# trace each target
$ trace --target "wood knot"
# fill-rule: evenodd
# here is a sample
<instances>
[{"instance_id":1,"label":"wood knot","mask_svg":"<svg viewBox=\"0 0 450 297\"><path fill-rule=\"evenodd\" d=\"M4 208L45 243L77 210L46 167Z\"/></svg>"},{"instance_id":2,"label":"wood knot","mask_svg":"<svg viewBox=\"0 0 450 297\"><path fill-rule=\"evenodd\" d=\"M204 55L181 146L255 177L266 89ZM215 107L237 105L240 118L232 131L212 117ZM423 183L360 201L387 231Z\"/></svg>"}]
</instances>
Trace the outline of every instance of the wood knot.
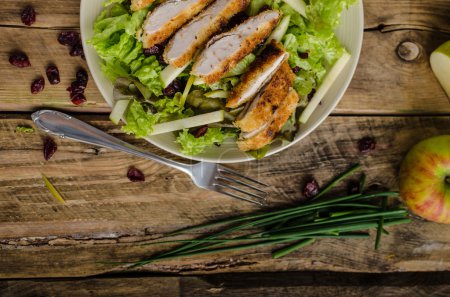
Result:
<instances>
[{"instance_id":1,"label":"wood knot","mask_svg":"<svg viewBox=\"0 0 450 297\"><path fill-rule=\"evenodd\" d=\"M397 51L399 58L405 61L410 62L416 60L420 55L420 47L416 43L409 41L404 41L398 46Z\"/></svg>"}]
</instances>

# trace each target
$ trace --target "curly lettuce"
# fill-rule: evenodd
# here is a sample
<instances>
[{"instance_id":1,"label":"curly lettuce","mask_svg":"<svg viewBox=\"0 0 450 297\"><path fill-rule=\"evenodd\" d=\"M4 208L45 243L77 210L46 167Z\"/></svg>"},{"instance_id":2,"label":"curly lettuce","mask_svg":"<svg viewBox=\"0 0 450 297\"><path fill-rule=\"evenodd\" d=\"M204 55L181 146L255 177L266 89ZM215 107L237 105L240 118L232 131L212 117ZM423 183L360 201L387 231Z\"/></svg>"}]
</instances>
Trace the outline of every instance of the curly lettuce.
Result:
<instances>
[{"instance_id":1,"label":"curly lettuce","mask_svg":"<svg viewBox=\"0 0 450 297\"><path fill-rule=\"evenodd\" d=\"M156 112L154 113L147 111L139 101L133 100L126 111L125 116L126 125L121 128L126 134L133 134L139 138L145 137L149 135L153 132L153 127L155 124L179 119L188 117L193 115L192 110L184 108L180 101L181 94L178 92L174 98L165 98L157 100L149 104L153 105Z\"/></svg>"},{"instance_id":2,"label":"curly lettuce","mask_svg":"<svg viewBox=\"0 0 450 297\"><path fill-rule=\"evenodd\" d=\"M343 10L348 8L348 6L355 4L358 0L310 0L309 4L306 8L307 17L309 22L313 26L314 30L318 35L327 37L328 36L334 35L334 30L339 24L341 16Z\"/></svg>"},{"instance_id":3,"label":"curly lettuce","mask_svg":"<svg viewBox=\"0 0 450 297\"><path fill-rule=\"evenodd\" d=\"M334 34L334 29L338 26L343 9L355 3L358 0L311 0L307 2L306 10L307 18L304 18L286 4L281 4L281 10L286 14L291 15L291 24L282 40L284 46L290 55L289 60L290 67L297 69L296 78L294 83L294 87L301 97L305 97L315 90L321 83L327 71L343 54L345 50L337 39Z\"/></svg>"},{"instance_id":4,"label":"curly lettuce","mask_svg":"<svg viewBox=\"0 0 450 297\"><path fill-rule=\"evenodd\" d=\"M192 156L197 155L203 152L208 148L214 145L219 145L223 143L227 138L235 137L237 135L234 133L224 131L220 128L208 128L207 132L201 137L196 137L190 133L188 129L185 129L181 132L179 134L176 141L181 147L180 152L186 155Z\"/></svg>"},{"instance_id":5,"label":"curly lettuce","mask_svg":"<svg viewBox=\"0 0 450 297\"><path fill-rule=\"evenodd\" d=\"M135 134L136 137L140 138L148 136L153 130L153 126L157 123L159 118L157 114L147 113L139 102L134 99L129 106L125 115L126 125L122 127L122 131L128 134Z\"/></svg>"},{"instance_id":6,"label":"curly lettuce","mask_svg":"<svg viewBox=\"0 0 450 297\"><path fill-rule=\"evenodd\" d=\"M149 9L142 9L132 13L121 4L122 1L109 1L113 4L108 6L98 17L94 25L94 35L89 42L94 48L99 56L102 60L101 68L106 77L113 81L120 77L132 77L137 79L148 88L150 92L156 96L162 96L163 85L159 77L163 68L154 56L146 57L143 53L143 46L141 42L135 38L137 31L142 24Z\"/></svg>"}]
</instances>

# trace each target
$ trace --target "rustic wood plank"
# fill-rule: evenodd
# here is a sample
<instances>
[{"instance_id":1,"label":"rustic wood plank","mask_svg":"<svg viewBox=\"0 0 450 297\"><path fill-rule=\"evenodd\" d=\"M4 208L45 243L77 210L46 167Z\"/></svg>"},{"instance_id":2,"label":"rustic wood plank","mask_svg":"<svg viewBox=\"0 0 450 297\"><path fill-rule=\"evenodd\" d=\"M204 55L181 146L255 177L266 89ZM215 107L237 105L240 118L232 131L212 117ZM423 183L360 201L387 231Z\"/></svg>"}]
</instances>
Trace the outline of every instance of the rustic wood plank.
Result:
<instances>
[{"instance_id":1,"label":"rustic wood plank","mask_svg":"<svg viewBox=\"0 0 450 297\"><path fill-rule=\"evenodd\" d=\"M110 110L91 78L86 89L85 95L88 101L84 106L78 107L71 103L69 93L66 89L75 78L76 71L80 67L88 69L84 60L79 57L73 57L69 55L69 49L57 42L58 30L47 30L11 28L0 28L0 53L5 58L0 61L2 71L0 75L2 83L0 87L0 111L27 111L34 110L40 107L47 107L84 112L106 112ZM18 68L10 65L7 57L16 50L21 50L28 55L32 66L27 68ZM54 64L59 68L61 81L58 85L50 85L45 74L46 67L50 64ZM31 82L39 76L43 76L47 82L43 92L33 95L30 90Z\"/></svg>"},{"instance_id":2,"label":"rustic wood plank","mask_svg":"<svg viewBox=\"0 0 450 297\"><path fill-rule=\"evenodd\" d=\"M423 30L435 30L443 32L450 33L450 24L449 20L450 10L450 5L448 0L399 0L395 1L373 0L364 0L365 20L365 28L375 28L379 27L382 31L389 31L403 28L406 29L414 27Z\"/></svg>"},{"instance_id":3,"label":"rustic wood plank","mask_svg":"<svg viewBox=\"0 0 450 297\"><path fill-rule=\"evenodd\" d=\"M336 114L450 114L450 107L449 100L434 76L429 65L429 56L433 49L448 38L445 34L434 33L425 31L411 31L405 30L386 33L375 31L365 33L365 40L359 67L351 85L343 99L334 112ZM61 45L56 41L57 31L32 29L26 30L15 28L0 28L0 55L7 57L12 50L21 49L29 55L32 64L31 68L20 69L10 65L7 59L0 60L0 66L3 70L0 76L5 83L0 86L0 110L7 111L31 111L43 106L80 112L106 112L110 111L91 78L86 93L89 102L83 107L76 107L70 102L67 87L73 79L77 68L81 66L88 68L80 57L70 57L67 48ZM50 63L54 63L59 67L61 74L61 84L54 86L47 84L45 90L41 94L31 95L30 88L31 81L38 75L45 75L45 68ZM405 39L417 44L421 50L420 58L410 62L402 61L397 54L397 48Z\"/></svg>"},{"instance_id":4,"label":"rustic wood plank","mask_svg":"<svg viewBox=\"0 0 450 297\"><path fill-rule=\"evenodd\" d=\"M64 140L58 140L58 151L50 162L44 162L42 155L42 134L20 134L12 132L18 124L31 124L26 115L20 116L4 116L0 121L0 244L2 252L0 259L0 277L32 277L83 276L121 269L100 262L137 260L156 251L156 247L141 246L137 243L154 238L163 232L215 219L257 210L256 207L213 193L195 188L186 176L169 168L118 153ZM354 162L360 162L369 176L369 183L382 185L393 189L397 188L397 171L401 160L408 148L420 140L433 135L450 134L450 116L434 117L331 117L304 141L284 152L257 162L249 162L232 166L273 186L270 207L300 203L302 183L307 176L314 175L322 184ZM393 229L390 237L384 237L381 251L374 251L372 240L325 240L283 259L271 261L268 249L157 263L139 269L146 271L184 273L308 270L358 271L368 272L450 270L450 229L442 225L416 221L411 224ZM150 150L155 150L151 145L124 135L108 121L87 117L89 121L104 130ZM40 174L45 173L66 199L67 205L59 205L43 186ZM377 149L369 154L360 154L357 149L357 140L369 134L377 139ZM131 164L143 170L147 178L146 183L130 183L124 175Z\"/></svg>"},{"instance_id":5,"label":"rustic wood plank","mask_svg":"<svg viewBox=\"0 0 450 297\"><path fill-rule=\"evenodd\" d=\"M47 1L33 0L26 0L28 1L21 0L17 1L7 0L2 0L2 5L1 9L2 13L0 21L0 25L18 26L25 27L25 25L21 22L20 15L24 8L29 5L35 8L37 14L36 21L33 25L33 27L49 28L79 28L79 16L80 0L53 0L50 5Z\"/></svg>"},{"instance_id":6,"label":"rustic wood plank","mask_svg":"<svg viewBox=\"0 0 450 297\"><path fill-rule=\"evenodd\" d=\"M38 296L112 296L158 296L199 296L203 297L214 296L275 296L308 296L353 296L382 297L393 296L397 297L440 296L448 296L450 292L449 273L412 273L378 274L335 273L323 272L310 272L300 273L290 272L288 273L264 273L242 274L208 275L200 277L153 277L137 276L131 277L127 275L110 277L106 277L83 279L13 280L0 282L0 294L5 297Z\"/></svg>"},{"instance_id":7,"label":"rustic wood plank","mask_svg":"<svg viewBox=\"0 0 450 297\"><path fill-rule=\"evenodd\" d=\"M437 30L444 32L450 32L450 25L448 18L450 11L450 7L447 0L402 0L396 1L374 0L364 0L365 18L365 28L377 28L380 24L384 30L391 30L395 28L399 25L406 27L410 25L418 26L422 29ZM25 26L21 23L20 16L21 10L27 5L32 5L36 10L38 14L37 21L33 26L48 28L79 27L79 0L62 0L52 1L52 5L42 1L36 0L19 1L7 0L2 0L2 17L0 20L0 25Z\"/></svg>"},{"instance_id":8,"label":"rustic wood plank","mask_svg":"<svg viewBox=\"0 0 450 297\"><path fill-rule=\"evenodd\" d=\"M435 77L429 65L429 57L432 51L448 39L448 35L424 31L402 30L383 33L376 31L366 32L359 64L351 84L342 100L335 110L334 114L417 114L450 113L450 101ZM419 48L420 53L418 57L411 61L405 61L398 56L398 47L405 41L411 42Z\"/></svg>"}]
</instances>

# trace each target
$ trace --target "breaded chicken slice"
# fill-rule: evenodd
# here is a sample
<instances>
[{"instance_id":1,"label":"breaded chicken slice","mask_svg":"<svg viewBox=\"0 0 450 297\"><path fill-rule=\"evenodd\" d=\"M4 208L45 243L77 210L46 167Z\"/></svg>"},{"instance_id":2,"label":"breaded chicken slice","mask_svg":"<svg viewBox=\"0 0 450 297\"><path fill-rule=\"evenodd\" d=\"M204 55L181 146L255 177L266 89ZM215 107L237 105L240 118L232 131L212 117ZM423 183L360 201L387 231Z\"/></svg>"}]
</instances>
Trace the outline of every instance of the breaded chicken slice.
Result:
<instances>
[{"instance_id":1,"label":"breaded chicken slice","mask_svg":"<svg viewBox=\"0 0 450 297\"><path fill-rule=\"evenodd\" d=\"M274 113L287 96L295 78L295 75L291 69L287 61L285 61L260 93L250 102L249 102L244 110L237 119L234 124L241 129L242 132L250 132L258 129L270 121Z\"/></svg>"},{"instance_id":2,"label":"breaded chicken slice","mask_svg":"<svg viewBox=\"0 0 450 297\"><path fill-rule=\"evenodd\" d=\"M242 136L237 142L239 149L243 151L257 150L271 143L281 129L296 109L299 99L297 92L292 88L286 97L279 106L274 113L272 118L265 128L255 134L253 132L250 138L245 138L245 132Z\"/></svg>"},{"instance_id":3,"label":"breaded chicken slice","mask_svg":"<svg viewBox=\"0 0 450 297\"><path fill-rule=\"evenodd\" d=\"M164 60L171 65L180 68L192 60L197 50L202 48L214 34L218 33L223 25L225 25L232 16L246 8L250 2L250 0L217 0L211 5L178 31L169 42L164 52Z\"/></svg>"},{"instance_id":4,"label":"breaded chicken slice","mask_svg":"<svg viewBox=\"0 0 450 297\"><path fill-rule=\"evenodd\" d=\"M288 59L289 55L279 43L272 41L250 66L250 69L241 77L241 81L233 90L228 98L226 107L231 108L236 108L249 101L265 86L275 73L281 66L284 61Z\"/></svg>"},{"instance_id":5,"label":"breaded chicken slice","mask_svg":"<svg viewBox=\"0 0 450 297\"><path fill-rule=\"evenodd\" d=\"M280 12L275 10L267 10L255 16L251 17L244 22L229 31L216 36L211 39L206 46L195 62L192 68L191 74L201 78L206 84L212 84L216 82L225 74L234 67L237 63L254 50L257 45L259 44L270 34L280 18Z\"/></svg>"},{"instance_id":6,"label":"breaded chicken slice","mask_svg":"<svg viewBox=\"0 0 450 297\"><path fill-rule=\"evenodd\" d=\"M136 11L147 7L151 5L156 0L131 0L131 9L132 11Z\"/></svg>"},{"instance_id":7,"label":"breaded chicken slice","mask_svg":"<svg viewBox=\"0 0 450 297\"><path fill-rule=\"evenodd\" d=\"M205 8L213 0L167 0L148 13L148 14L142 28L138 33L138 37L143 43L144 48L149 48L155 45L160 44L167 40L175 32Z\"/></svg>"}]
</instances>

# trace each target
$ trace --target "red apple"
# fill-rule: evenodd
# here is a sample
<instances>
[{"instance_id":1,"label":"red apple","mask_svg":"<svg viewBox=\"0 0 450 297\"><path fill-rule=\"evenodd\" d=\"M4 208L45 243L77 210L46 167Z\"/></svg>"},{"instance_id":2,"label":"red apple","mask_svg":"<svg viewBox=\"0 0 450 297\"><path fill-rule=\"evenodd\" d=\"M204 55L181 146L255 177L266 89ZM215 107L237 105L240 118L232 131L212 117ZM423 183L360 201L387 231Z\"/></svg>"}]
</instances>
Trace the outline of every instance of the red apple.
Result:
<instances>
[{"instance_id":1,"label":"red apple","mask_svg":"<svg viewBox=\"0 0 450 297\"><path fill-rule=\"evenodd\" d=\"M450 135L443 135L427 139L415 145L409 152L401 165L400 174L400 194L402 199L410 209L414 213L428 220L440 223L450 224Z\"/></svg>"}]
</instances>

